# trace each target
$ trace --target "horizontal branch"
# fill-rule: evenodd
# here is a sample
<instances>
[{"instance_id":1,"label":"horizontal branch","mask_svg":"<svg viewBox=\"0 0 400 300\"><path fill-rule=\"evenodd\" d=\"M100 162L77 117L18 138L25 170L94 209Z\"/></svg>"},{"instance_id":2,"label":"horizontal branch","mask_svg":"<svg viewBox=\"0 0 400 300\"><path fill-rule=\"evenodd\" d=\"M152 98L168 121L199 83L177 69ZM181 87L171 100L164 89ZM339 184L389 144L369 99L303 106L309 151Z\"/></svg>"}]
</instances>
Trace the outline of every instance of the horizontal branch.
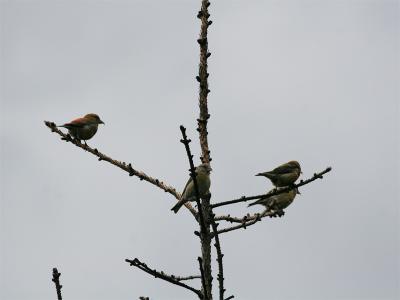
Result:
<instances>
[{"instance_id":1,"label":"horizontal branch","mask_svg":"<svg viewBox=\"0 0 400 300\"><path fill-rule=\"evenodd\" d=\"M125 261L129 263L132 266L134 266L147 273L154 276L155 278L159 278L176 285L180 286L193 292L197 294L200 299L202 299L202 295L201 291L181 282L185 277L181 277L172 275L168 275L166 274L162 271L158 271L154 269L149 268L146 264L140 261L138 261L140 260L136 258L133 260L125 259ZM176 279L180 277L180 280Z\"/></svg>"},{"instance_id":2,"label":"horizontal branch","mask_svg":"<svg viewBox=\"0 0 400 300\"><path fill-rule=\"evenodd\" d=\"M232 223L242 223L248 220L251 220L257 217L256 214L250 215L252 214L248 214L243 217L233 217L229 214L227 215L223 215L217 216L215 217L215 221L226 221Z\"/></svg>"},{"instance_id":3,"label":"horizontal branch","mask_svg":"<svg viewBox=\"0 0 400 300\"><path fill-rule=\"evenodd\" d=\"M180 281L185 281L195 279L201 279L201 275L184 276L178 276L170 275L173 277L177 280Z\"/></svg>"},{"instance_id":4,"label":"horizontal branch","mask_svg":"<svg viewBox=\"0 0 400 300\"><path fill-rule=\"evenodd\" d=\"M264 198L266 198L286 192L294 188L298 188L307 184L308 184L317 179L322 179L324 174L325 174L331 171L332 169L330 166L323 171L318 173L314 173L313 177L310 178L306 180L302 180L297 184L291 186L283 187L285 188L274 189L269 192L268 193L255 196L248 196L250 197L243 196L240 198L228 201L221 202L213 204L210 206L213 208L237 203L242 202Z\"/></svg>"},{"instance_id":5,"label":"horizontal branch","mask_svg":"<svg viewBox=\"0 0 400 300\"><path fill-rule=\"evenodd\" d=\"M217 232L218 235L224 233L243 228L245 229L250 226L262 220L262 218L267 217L267 216L272 217L277 216L277 212L272 210L266 210L262 213L257 213L252 216L247 217L246 215L242 220L241 224L225 228L218 231ZM282 213L281 211L281 215L283 215Z\"/></svg>"},{"instance_id":6,"label":"horizontal branch","mask_svg":"<svg viewBox=\"0 0 400 300\"><path fill-rule=\"evenodd\" d=\"M181 197L180 193L176 191L176 189L166 184L158 179L151 177L147 175L143 172L137 170L132 167L131 163L128 163L116 160L102 153L95 148L92 148L76 139L74 139L68 134L66 134L59 130L55 123L47 121L45 121L45 125L51 129L51 131L56 133L60 135L65 142L70 142L76 146L98 157L98 161L106 161L117 167L127 172L131 176L136 176L140 179L148 182L158 187L168 193L172 195L179 201ZM197 212L189 202L184 205L189 209L193 216L197 217Z\"/></svg>"}]
</instances>

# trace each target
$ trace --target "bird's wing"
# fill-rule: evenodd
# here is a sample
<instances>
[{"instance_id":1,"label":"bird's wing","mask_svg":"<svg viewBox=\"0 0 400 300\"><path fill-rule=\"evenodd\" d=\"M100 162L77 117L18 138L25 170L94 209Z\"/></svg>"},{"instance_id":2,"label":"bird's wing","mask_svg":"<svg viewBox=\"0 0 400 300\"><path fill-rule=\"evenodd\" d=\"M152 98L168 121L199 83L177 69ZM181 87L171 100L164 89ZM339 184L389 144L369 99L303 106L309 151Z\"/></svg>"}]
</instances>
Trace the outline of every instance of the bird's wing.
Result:
<instances>
[{"instance_id":1,"label":"bird's wing","mask_svg":"<svg viewBox=\"0 0 400 300\"><path fill-rule=\"evenodd\" d=\"M282 165L278 167L271 171L271 173L278 174L282 174L289 173L293 171L293 167L289 166L286 164L284 165Z\"/></svg>"},{"instance_id":2,"label":"bird's wing","mask_svg":"<svg viewBox=\"0 0 400 300\"><path fill-rule=\"evenodd\" d=\"M266 207L270 205L273 200L272 200L270 196L269 198L262 198L248 205L249 206L251 206L259 204L266 206Z\"/></svg>"},{"instance_id":3,"label":"bird's wing","mask_svg":"<svg viewBox=\"0 0 400 300\"><path fill-rule=\"evenodd\" d=\"M63 125L64 127L68 127L81 128L85 126L86 124L87 126L87 121L83 118L77 118L70 122Z\"/></svg>"},{"instance_id":4,"label":"bird's wing","mask_svg":"<svg viewBox=\"0 0 400 300\"><path fill-rule=\"evenodd\" d=\"M182 194L182 198L185 194L186 190L191 183L192 185L192 178L190 177L184 188Z\"/></svg>"}]
</instances>

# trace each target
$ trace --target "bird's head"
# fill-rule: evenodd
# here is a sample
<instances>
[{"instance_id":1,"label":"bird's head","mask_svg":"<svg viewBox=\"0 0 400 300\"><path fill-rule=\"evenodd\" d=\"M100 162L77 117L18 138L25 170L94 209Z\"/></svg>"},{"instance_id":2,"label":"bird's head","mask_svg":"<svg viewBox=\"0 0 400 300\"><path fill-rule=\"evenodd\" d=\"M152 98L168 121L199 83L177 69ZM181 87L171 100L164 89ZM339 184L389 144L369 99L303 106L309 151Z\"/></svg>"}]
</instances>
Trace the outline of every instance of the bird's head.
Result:
<instances>
[{"instance_id":1,"label":"bird's head","mask_svg":"<svg viewBox=\"0 0 400 300\"><path fill-rule=\"evenodd\" d=\"M290 161L286 164L293 168L298 169L299 169L299 172L302 173L301 168L301 167L298 161Z\"/></svg>"},{"instance_id":2,"label":"bird's head","mask_svg":"<svg viewBox=\"0 0 400 300\"><path fill-rule=\"evenodd\" d=\"M209 163L204 163L200 165L196 168L196 171L201 173L205 173L209 174L212 170L212 169Z\"/></svg>"},{"instance_id":3,"label":"bird's head","mask_svg":"<svg viewBox=\"0 0 400 300\"><path fill-rule=\"evenodd\" d=\"M85 119L94 124L105 124L100 118L97 114L91 113L84 115L84 117Z\"/></svg>"}]
</instances>

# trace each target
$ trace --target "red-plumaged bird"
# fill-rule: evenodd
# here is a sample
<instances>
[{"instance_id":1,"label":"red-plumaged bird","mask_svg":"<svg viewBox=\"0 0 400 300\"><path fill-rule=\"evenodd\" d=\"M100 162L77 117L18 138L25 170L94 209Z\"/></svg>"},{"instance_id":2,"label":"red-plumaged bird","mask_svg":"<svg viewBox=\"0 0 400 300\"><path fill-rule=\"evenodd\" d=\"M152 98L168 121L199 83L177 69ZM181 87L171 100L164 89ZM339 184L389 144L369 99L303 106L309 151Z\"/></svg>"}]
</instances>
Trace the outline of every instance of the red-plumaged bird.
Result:
<instances>
[{"instance_id":1,"label":"red-plumaged bird","mask_svg":"<svg viewBox=\"0 0 400 300\"><path fill-rule=\"evenodd\" d=\"M68 129L70 135L79 140L83 140L85 142L93 137L96 133L98 129L98 124L105 124L98 115L93 113L88 113L84 117L75 119L70 122L63 125L57 127L63 127Z\"/></svg>"}]
</instances>

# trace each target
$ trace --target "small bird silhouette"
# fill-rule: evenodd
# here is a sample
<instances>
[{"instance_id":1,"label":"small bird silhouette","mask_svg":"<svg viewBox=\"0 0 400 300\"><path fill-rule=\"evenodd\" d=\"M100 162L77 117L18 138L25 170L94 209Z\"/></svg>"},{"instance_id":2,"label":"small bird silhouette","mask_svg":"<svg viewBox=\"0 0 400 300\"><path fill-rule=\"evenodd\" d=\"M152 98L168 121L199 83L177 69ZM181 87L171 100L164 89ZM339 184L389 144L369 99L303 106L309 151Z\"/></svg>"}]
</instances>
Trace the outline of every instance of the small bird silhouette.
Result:
<instances>
[{"instance_id":1,"label":"small bird silhouette","mask_svg":"<svg viewBox=\"0 0 400 300\"><path fill-rule=\"evenodd\" d=\"M297 188L294 188L290 190L270 197L260 199L248 205L248 207L255 205L263 205L268 210L273 210L279 212L278 214L284 215L283 214L282 210L288 207L293 201L297 194L301 194L300 193Z\"/></svg>"},{"instance_id":2,"label":"small bird silhouette","mask_svg":"<svg viewBox=\"0 0 400 300\"><path fill-rule=\"evenodd\" d=\"M301 169L300 164L296 161L289 161L289 162L281 165L271 171L256 174L256 176L262 176L266 177L271 180L274 186L279 187L288 186L294 183L299 177L301 173Z\"/></svg>"},{"instance_id":3,"label":"small bird silhouette","mask_svg":"<svg viewBox=\"0 0 400 300\"><path fill-rule=\"evenodd\" d=\"M98 129L98 124L104 124L104 122L100 119L98 115L93 113L90 113L81 118L78 118L70 122L63 125L57 127L63 127L68 129L70 135L79 140L83 140L86 145L86 141L92 138L96 133Z\"/></svg>"},{"instance_id":4,"label":"small bird silhouette","mask_svg":"<svg viewBox=\"0 0 400 300\"><path fill-rule=\"evenodd\" d=\"M207 163L204 163L196 167L196 180L198 188L199 196L201 198L203 198L209 194L209 190L211 183L209 174L212 170L211 166ZM189 201L196 201L196 193L194 183L192 178L190 178L187 183L182 193L182 198L172 209L176 214L184 204Z\"/></svg>"}]
</instances>

